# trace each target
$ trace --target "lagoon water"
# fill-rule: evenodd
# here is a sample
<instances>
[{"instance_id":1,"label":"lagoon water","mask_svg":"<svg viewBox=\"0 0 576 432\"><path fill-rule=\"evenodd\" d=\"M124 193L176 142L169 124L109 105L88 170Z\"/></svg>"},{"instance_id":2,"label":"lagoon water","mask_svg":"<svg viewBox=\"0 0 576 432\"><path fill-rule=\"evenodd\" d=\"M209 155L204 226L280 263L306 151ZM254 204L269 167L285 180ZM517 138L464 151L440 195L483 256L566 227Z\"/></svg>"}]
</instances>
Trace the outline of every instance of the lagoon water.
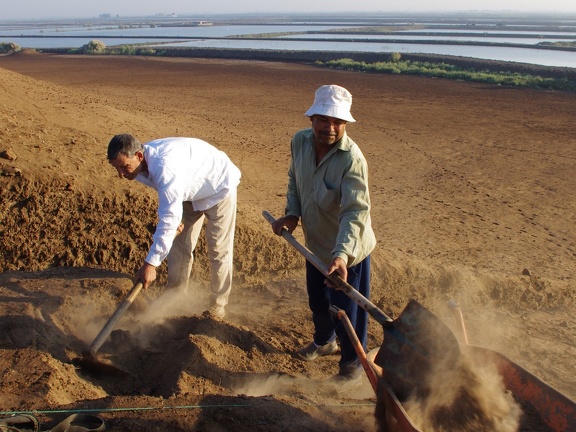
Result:
<instances>
[{"instance_id":1,"label":"lagoon water","mask_svg":"<svg viewBox=\"0 0 576 432\"><path fill-rule=\"evenodd\" d=\"M576 52L534 48L539 42L576 41L576 32L564 31L505 31L501 29L486 31L444 29L438 30L411 30L408 35L401 32L387 35L357 35L337 33L306 33L356 27L355 23L344 24L340 23L326 24L311 23L307 24L216 25L204 26L108 25L81 26L76 25L61 25L45 26L0 24L0 42L13 42L24 48L78 48L94 39L100 40L108 46L127 44L144 44L156 47L190 47L270 50L339 51L344 52L420 53L458 56L550 66L576 68ZM259 35L270 36L264 39L232 39L231 36ZM506 47L478 45L479 42L492 43L513 43L515 47ZM453 41L459 41L459 45L449 44Z\"/></svg>"},{"instance_id":2,"label":"lagoon water","mask_svg":"<svg viewBox=\"0 0 576 432\"><path fill-rule=\"evenodd\" d=\"M525 63L548 66L576 68L576 52L559 51L530 48L519 48L469 45L445 45L440 42L436 44L400 43L379 43L328 41L317 42L313 41L267 40L266 41L229 39L204 39L161 45L156 47L169 46L215 48L286 50L324 51L357 52L374 52L389 53L393 52L435 54Z\"/></svg>"}]
</instances>

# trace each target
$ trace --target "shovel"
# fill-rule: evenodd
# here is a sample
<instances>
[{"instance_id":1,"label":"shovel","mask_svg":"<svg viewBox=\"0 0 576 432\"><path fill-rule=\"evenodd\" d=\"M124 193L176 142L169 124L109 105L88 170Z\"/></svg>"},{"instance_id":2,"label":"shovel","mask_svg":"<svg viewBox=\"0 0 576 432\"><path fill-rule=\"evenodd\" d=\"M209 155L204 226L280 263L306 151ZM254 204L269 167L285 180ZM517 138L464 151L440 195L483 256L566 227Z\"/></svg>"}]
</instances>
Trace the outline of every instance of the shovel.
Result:
<instances>
[{"instance_id":1,"label":"shovel","mask_svg":"<svg viewBox=\"0 0 576 432\"><path fill-rule=\"evenodd\" d=\"M142 282L138 281L124 298L91 344L88 349L82 352L82 357L73 359L73 364L81 369L96 375L108 375L121 377L131 375L130 373L105 362L98 360L97 353L102 345L110 335L115 325L134 301L143 287Z\"/></svg>"},{"instance_id":2,"label":"shovel","mask_svg":"<svg viewBox=\"0 0 576 432\"><path fill-rule=\"evenodd\" d=\"M380 309L335 273L328 274L327 266L307 248L299 243L293 235L284 229L282 236L332 283L352 299L383 327L384 340L373 362L383 369L383 376L400 400L404 400L411 396L422 398L427 397L434 382L441 382L450 378L460 370L461 354L458 342L451 330L436 316L415 300L411 300L397 319L393 320ZM263 210L263 216L272 224L276 219L268 212Z\"/></svg>"}]
</instances>

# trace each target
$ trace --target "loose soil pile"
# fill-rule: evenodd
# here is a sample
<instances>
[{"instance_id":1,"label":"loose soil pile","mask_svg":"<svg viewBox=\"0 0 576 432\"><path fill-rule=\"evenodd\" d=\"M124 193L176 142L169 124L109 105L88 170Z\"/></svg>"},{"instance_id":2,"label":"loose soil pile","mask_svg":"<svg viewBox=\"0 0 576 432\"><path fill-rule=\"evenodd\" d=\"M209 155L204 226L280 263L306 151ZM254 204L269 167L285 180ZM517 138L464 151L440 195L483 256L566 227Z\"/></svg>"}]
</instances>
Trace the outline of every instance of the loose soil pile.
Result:
<instances>
[{"instance_id":1,"label":"loose soil pile","mask_svg":"<svg viewBox=\"0 0 576 432\"><path fill-rule=\"evenodd\" d=\"M576 398L574 281L576 246L573 177L576 166L576 141L573 124L576 102L574 94L515 89L413 77L373 75L329 70L298 64L216 60L62 56L27 52L0 58L0 334L1 408L2 412L36 411L43 425L50 427L70 412L95 410L113 431L295 431L375 431L375 396L366 378L361 387L345 389L332 386L327 379L337 371L337 354L308 364L293 358L292 352L311 340L312 329L303 278L303 258L272 232L261 211L282 214L291 134L309 124L304 115L319 84L335 83L346 86L354 95L353 113L358 122L348 127L349 135L359 143L369 163L374 226L379 243L373 254L373 302L395 318L413 297L432 311L459 335L458 325L446 302L453 298L462 306L471 343L500 351L572 399ZM165 270L162 266L158 283L142 293L101 350L100 357L131 373L125 379L88 375L71 363L88 346L132 285L130 278L146 254L156 221L156 197L141 185L118 180L105 158L106 145L113 134L131 132L142 141L165 136L191 136L205 139L227 152L242 171L235 253L235 285L224 321L206 314L208 265L201 241L193 276L195 288L185 296L163 289ZM515 414L521 431L546 430L527 408ZM379 323L370 322L369 349L379 348L383 337ZM497 389L510 410L517 406ZM498 430L515 430L507 424Z\"/></svg>"}]
</instances>

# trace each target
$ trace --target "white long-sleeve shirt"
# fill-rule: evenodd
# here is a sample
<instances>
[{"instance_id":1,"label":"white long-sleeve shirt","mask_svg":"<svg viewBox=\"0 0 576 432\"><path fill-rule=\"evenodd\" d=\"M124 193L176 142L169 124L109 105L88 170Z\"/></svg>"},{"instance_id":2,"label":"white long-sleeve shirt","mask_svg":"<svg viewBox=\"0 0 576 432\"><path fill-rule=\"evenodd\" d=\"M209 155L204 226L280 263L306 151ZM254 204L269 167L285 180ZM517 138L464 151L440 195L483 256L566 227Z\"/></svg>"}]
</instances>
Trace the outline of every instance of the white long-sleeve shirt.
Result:
<instances>
[{"instance_id":1,"label":"white long-sleeve shirt","mask_svg":"<svg viewBox=\"0 0 576 432\"><path fill-rule=\"evenodd\" d=\"M151 247L145 261L151 265L158 266L165 259L169 252L178 227L181 221L183 209L182 202L191 201L195 210L201 211L212 207L218 203L231 191L236 189L240 181L241 173L226 154L203 140L192 138L171 137L150 141L144 145L144 159L147 165L147 172L138 173L136 180L156 190L158 194L158 222Z\"/></svg>"}]
</instances>

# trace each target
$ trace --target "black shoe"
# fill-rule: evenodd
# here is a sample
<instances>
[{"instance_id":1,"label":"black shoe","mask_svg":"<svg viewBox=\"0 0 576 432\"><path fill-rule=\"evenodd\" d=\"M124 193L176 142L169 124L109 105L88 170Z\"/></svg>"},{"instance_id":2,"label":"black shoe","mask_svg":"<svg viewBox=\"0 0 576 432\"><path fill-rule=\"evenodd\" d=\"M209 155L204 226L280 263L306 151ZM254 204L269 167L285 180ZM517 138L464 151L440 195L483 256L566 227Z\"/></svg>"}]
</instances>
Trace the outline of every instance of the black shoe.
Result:
<instances>
[{"instance_id":1,"label":"black shoe","mask_svg":"<svg viewBox=\"0 0 576 432\"><path fill-rule=\"evenodd\" d=\"M358 361L354 361L354 362L345 366L340 366L339 373L332 377L330 381L334 384L348 388L354 387L358 385L362 382L362 374L363 370L362 366Z\"/></svg>"},{"instance_id":2,"label":"black shoe","mask_svg":"<svg viewBox=\"0 0 576 432\"><path fill-rule=\"evenodd\" d=\"M319 357L328 355L333 354L338 351L338 346L335 340L322 346L318 346L313 342L306 347L299 350L295 353L295 356L300 359L306 361L312 361Z\"/></svg>"}]
</instances>

